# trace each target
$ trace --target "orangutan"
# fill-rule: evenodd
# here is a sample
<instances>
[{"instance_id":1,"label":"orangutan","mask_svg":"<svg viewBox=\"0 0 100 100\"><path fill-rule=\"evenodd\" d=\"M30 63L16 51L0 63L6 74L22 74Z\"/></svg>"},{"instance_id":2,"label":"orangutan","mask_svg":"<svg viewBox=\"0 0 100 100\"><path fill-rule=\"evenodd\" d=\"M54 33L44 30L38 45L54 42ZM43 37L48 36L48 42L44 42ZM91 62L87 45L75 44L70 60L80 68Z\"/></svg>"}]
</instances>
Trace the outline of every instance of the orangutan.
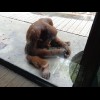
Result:
<instances>
[{"instance_id":1,"label":"orangutan","mask_svg":"<svg viewBox=\"0 0 100 100\"><path fill-rule=\"evenodd\" d=\"M27 32L26 36L26 40L27 42L25 47L25 51L27 55L27 60L32 63L35 67L42 69L42 77L46 79L49 79L50 75L49 69L49 65L47 61L43 57L47 56L51 56L56 55L63 54L65 58L68 58L69 57L71 53L70 46L70 42L64 42L57 37L57 30L53 25L53 23L51 19L49 18L42 18L38 20L31 25L30 26ZM55 47L54 49L50 49L50 47Z\"/></svg>"}]
</instances>

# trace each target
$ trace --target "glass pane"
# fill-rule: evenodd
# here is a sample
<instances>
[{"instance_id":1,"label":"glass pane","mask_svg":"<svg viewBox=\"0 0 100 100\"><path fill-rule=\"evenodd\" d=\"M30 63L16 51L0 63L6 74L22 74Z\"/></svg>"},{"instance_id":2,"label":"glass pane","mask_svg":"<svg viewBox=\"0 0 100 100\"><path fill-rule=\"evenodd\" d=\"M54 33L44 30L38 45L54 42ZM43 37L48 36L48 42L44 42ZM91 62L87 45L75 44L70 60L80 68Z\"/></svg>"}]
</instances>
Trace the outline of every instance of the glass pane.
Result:
<instances>
[{"instance_id":1,"label":"glass pane","mask_svg":"<svg viewBox=\"0 0 100 100\"><path fill-rule=\"evenodd\" d=\"M76 78L79 68L79 63L80 61L85 47L89 34L95 15L95 12L0 12L0 58L4 59L4 60L9 62L15 65L23 70L27 71L27 72L32 74L35 75L41 79L46 81L57 86L66 87L72 87L73 84ZM41 18L47 18L47 17L51 18L58 32L57 36L62 40L65 42L70 41L71 45L71 56L67 59L63 58L65 57L61 55L49 57L45 58L47 59L50 66L50 71L51 75L49 80L47 80L41 77L41 74L39 70L32 66L28 64L24 50L26 42L26 33L30 25L36 21Z\"/></svg>"}]
</instances>

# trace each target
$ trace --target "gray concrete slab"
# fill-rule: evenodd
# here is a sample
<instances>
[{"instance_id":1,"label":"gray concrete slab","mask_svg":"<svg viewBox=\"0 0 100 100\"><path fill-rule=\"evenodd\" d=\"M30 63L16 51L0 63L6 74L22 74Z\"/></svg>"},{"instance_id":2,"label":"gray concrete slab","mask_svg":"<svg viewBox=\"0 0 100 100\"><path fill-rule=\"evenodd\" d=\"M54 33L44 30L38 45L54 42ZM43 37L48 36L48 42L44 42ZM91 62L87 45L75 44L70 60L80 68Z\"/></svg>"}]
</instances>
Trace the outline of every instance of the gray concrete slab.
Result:
<instances>
[{"instance_id":1,"label":"gray concrete slab","mask_svg":"<svg viewBox=\"0 0 100 100\"><path fill-rule=\"evenodd\" d=\"M26 59L25 56L24 49L26 41L25 36L26 38L26 32L30 24L23 22L7 18L1 17L0 18L0 58L4 59L4 60L9 62L28 72L29 73L33 74L44 80L53 84L57 86L66 87L71 87L73 84L69 74L69 65L71 61L71 58L76 54L82 50L84 50L84 49L87 39L86 37L76 36L78 35L71 34L64 32L60 31L59 30L58 35L62 40L67 41L67 40L71 41L72 54L70 58L69 59L65 59L61 57L58 56L46 59L49 61L50 67L51 76L49 80L46 80L41 77L39 70L38 70L32 66L28 64Z\"/></svg>"}]
</instances>

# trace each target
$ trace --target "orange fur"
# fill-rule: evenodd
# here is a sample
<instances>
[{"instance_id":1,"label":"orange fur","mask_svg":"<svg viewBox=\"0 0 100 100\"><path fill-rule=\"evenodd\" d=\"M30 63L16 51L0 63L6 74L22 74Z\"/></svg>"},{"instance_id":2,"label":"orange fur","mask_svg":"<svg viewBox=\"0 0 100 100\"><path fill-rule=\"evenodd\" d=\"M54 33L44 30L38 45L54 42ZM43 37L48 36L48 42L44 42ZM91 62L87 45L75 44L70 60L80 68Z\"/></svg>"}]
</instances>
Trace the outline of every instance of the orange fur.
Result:
<instances>
[{"instance_id":1,"label":"orange fur","mask_svg":"<svg viewBox=\"0 0 100 100\"><path fill-rule=\"evenodd\" d=\"M57 31L55 27L54 28L53 23L51 19L49 18L42 18L38 20L31 25L30 26L27 32L26 36L26 40L27 42L25 47L25 51L27 55L27 60L35 66L35 67L40 68L41 68L43 73L43 77L46 78L51 77L48 75L50 75L48 67L49 67L49 65L47 61L44 59L40 57L49 56L63 54L64 54L65 51L65 55L67 57L66 55L70 55L71 53L71 51L69 47L69 44L66 43L61 40L57 37ZM57 48L50 50L48 49L51 47L63 47L61 48Z\"/></svg>"}]
</instances>

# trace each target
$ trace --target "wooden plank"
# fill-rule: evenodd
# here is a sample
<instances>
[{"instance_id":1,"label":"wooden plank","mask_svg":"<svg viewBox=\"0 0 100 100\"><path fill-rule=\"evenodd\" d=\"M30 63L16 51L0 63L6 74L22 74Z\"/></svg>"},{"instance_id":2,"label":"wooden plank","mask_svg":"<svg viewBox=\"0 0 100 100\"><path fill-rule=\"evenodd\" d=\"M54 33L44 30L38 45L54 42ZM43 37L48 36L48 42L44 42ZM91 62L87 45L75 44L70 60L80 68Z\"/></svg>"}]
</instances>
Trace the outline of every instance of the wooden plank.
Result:
<instances>
[{"instance_id":1,"label":"wooden plank","mask_svg":"<svg viewBox=\"0 0 100 100\"><path fill-rule=\"evenodd\" d=\"M35 18L37 18L36 14L35 16L29 17L26 19L25 20L31 23L33 23Z\"/></svg>"},{"instance_id":2,"label":"wooden plank","mask_svg":"<svg viewBox=\"0 0 100 100\"><path fill-rule=\"evenodd\" d=\"M52 19L53 23L54 21L56 18L57 17L49 17Z\"/></svg>"},{"instance_id":3,"label":"wooden plank","mask_svg":"<svg viewBox=\"0 0 100 100\"><path fill-rule=\"evenodd\" d=\"M34 16L32 19L32 17L27 20L31 23L33 23L38 19L40 19L36 17L38 16Z\"/></svg>"},{"instance_id":4,"label":"wooden plank","mask_svg":"<svg viewBox=\"0 0 100 100\"><path fill-rule=\"evenodd\" d=\"M21 86L23 87L24 86L30 87L31 86L31 87L39 87L38 85L32 82L30 80L28 80L27 79L19 75L20 75L8 69L6 67L0 65L0 87L21 87ZM9 80L8 82L7 80ZM11 77L9 78L9 77ZM14 76L14 77L13 77ZM25 83L25 84L24 83ZM24 85L23 84L24 84ZM23 86L22 86L23 85Z\"/></svg>"},{"instance_id":5,"label":"wooden plank","mask_svg":"<svg viewBox=\"0 0 100 100\"><path fill-rule=\"evenodd\" d=\"M28 81L30 82L26 81L28 82L24 82L21 86L22 87L38 87L40 86L33 84L35 83Z\"/></svg>"},{"instance_id":6,"label":"wooden plank","mask_svg":"<svg viewBox=\"0 0 100 100\"><path fill-rule=\"evenodd\" d=\"M20 13L16 12L5 12L5 14L3 13L0 14L6 16L4 17L9 17L14 15L18 15Z\"/></svg>"},{"instance_id":7,"label":"wooden plank","mask_svg":"<svg viewBox=\"0 0 100 100\"><path fill-rule=\"evenodd\" d=\"M10 18L14 18L15 19L29 22L34 21L35 18L38 19L42 16L40 15L32 14L28 12L24 13L23 12L21 13L17 13L15 14L16 15L10 16Z\"/></svg>"},{"instance_id":8,"label":"wooden plank","mask_svg":"<svg viewBox=\"0 0 100 100\"><path fill-rule=\"evenodd\" d=\"M5 87L11 80L15 78L15 75L10 72L12 71L10 71L0 79L0 85L1 87Z\"/></svg>"},{"instance_id":9,"label":"wooden plank","mask_svg":"<svg viewBox=\"0 0 100 100\"><path fill-rule=\"evenodd\" d=\"M66 18L61 18L56 24L55 22L55 27L58 27L61 23L62 25L62 23L65 19Z\"/></svg>"},{"instance_id":10,"label":"wooden plank","mask_svg":"<svg viewBox=\"0 0 100 100\"><path fill-rule=\"evenodd\" d=\"M33 18L34 14L32 17L31 15L33 14L23 14L25 15L21 15L20 18L18 18L20 17L16 18L24 21L28 21L29 17ZM38 15L35 16L40 17Z\"/></svg>"},{"instance_id":11,"label":"wooden plank","mask_svg":"<svg viewBox=\"0 0 100 100\"><path fill-rule=\"evenodd\" d=\"M7 74L9 70L4 67L0 65L0 79Z\"/></svg>"},{"instance_id":12,"label":"wooden plank","mask_svg":"<svg viewBox=\"0 0 100 100\"><path fill-rule=\"evenodd\" d=\"M12 16L8 16L11 18L17 19L21 20L21 16L24 16L24 18L26 13L17 13Z\"/></svg>"},{"instance_id":13,"label":"wooden plank","mask_svg":"<svg viewBox=\"0 0 100 100\"><path fill-rule=\"evenodd\" d=\"M87 23L88 22L83 20L75 30L74 32L73 30L73 33L78 34L80 34L81 31Z\"/></svg>"},{"instance_id":14,"label":"wooden plank","mask_svg":"<svg viewBox=\"0 0 100 100\"><path fill-rule=\"evenodd\" d=\"M60 22L58 21L62 18L56 17L57 18L53 21L54 25L55 26L57 22Z\"/></svg>"},{"instance_id":15,"label":"wooden plank","mask_svg":"<svg viewBox=\"0 0 100 100\"><path fill-rule=\"evenodd\" d=\"M61 30L66 31L76 22L76 19L73 19Z\"/></svg>"},{"instance_id":16,"label":"wooden plank","mask_svg":"<svg viewBox=\"0 0 100 100\"><path fill-rule=\"evenodd\" d=\"M10 18L17 19L17 20L26 21L25 19L29 20L28 19L29 15L25 14L21 13L23 14L16 14L12 16L10 16Z\"/></svg>"},{"instance_id":17,"label":"wooden plank","mask_svg":"<svg viewBox=\"0 0 100 100\"><path fill-rule=\"evenodd\" d=\"M90 32L91 27L85 35L87 38L89 36Z\"/></svg>"},{"instance_id":18,"label":"wooden plank","mask_svg":"<svg viewBox=\"0 0 100 100\"><path fill-rule=\"evenodd\" d=\"M32 21L33 23L39 19L39 17L35 17Z\"/></svg>"},{"instance_id":19,"label":"wooden plank","mask_svg":"<svg viewBox=\"0 0 100 100\"><path fill-rule=\"evenodd\" d=\"M8 17L12 15L14 12L0 12L0 15Z\"/></svg>"},{"instance_id":20,"label":"wooden plank","mask_svg":"<svg viewBox=\"0 0 100 100\"><path fill-rule=\"evenodd\" d=\"M88 21L88 22L81 32L80 35L86 36L86 35L90 28L93 22L92 21Z\"/></svg>"},{"instance_id":21,"label":"wooden plank","mask_svg":"<svg viewBox=\"0 0 100 100\"><path fill-rule=\"evenodd\" d=\"M68 32L73 33L78 26L79 26L82 21L83 20L78 20L69 28Z\"/></svg>"},{"instance_id":22,"label":"wooden plank","mask_svg":"<svg viewBox=\"0 0 100 100\"><path fill-rule=\"evenodd\" d=\"M68 24L71 20L69 17L67 20L67 17L63 23L62 21L62 24L57 27L57 29L62 30L63 27Z\"/></svg>"},{"instance_id":23,"label":"wooden plank","mask_svg":"<svg viewBox=\"0 0 100 100\"><path fill-rule=\"evenodd\" d=\"M92 25L91 25L86 34L83 34L88 37L89 36Z\"/></svg>"},{"instance_id":24,"label":"wooden plank","mask_svg":"<svg viewBox=\"0 0 100 100\"><path fill-rule=\"evenodd\" d=\"M30 18L34 18L36 16L29 13L30 14L25 13L27 14L23 14L19 17L21 18L18 17L17 19L21 19L19 20L30 22L29 20Z\"/></svg>"},{"instance_id":25,"label":"wooden plank","mask_svg":"<svg viewBox=\"0 0 100 100\"><path fill-rule=\"evenodd\" d=\"M55 20L54 18L53 23L55 23L59 18L60 17L55 17Z\"/></svg>"},{"instance_id":26,"label":"wooden plank","mask_svg":"<svg viewBox=\"0 0 100 100\"><path fill-rule=\"evenodd\" d=\"M26 12L22 13L24 12L14 12L11 14L8 13L10 18L13 18L22 14L26 14Z\"/></svg>"},{"instance_id":27,"label":"wooden plank","mask_svg":"<svg viewBox=\"0 0 100 100\"><path fill-rule=\"evenodd\" d=\"M31 17L33 16L30 17L30 16L27 18L23 18L23 21L26 21L32 23L36 21L36 20L40 18L39 16L35 15L36 16Z\"/></svg>"},{"instance_id":28,"label":"wooden plank","mask_svg":"<svg viewBox=\"0 0 100 100\"><path fill-rule=\"evenodd\" d=\"M23 76L16 75L16 77L7 84L6 87L19 87L25 82L24 78L21 77Z\"/></svg>"}]
</instances>

